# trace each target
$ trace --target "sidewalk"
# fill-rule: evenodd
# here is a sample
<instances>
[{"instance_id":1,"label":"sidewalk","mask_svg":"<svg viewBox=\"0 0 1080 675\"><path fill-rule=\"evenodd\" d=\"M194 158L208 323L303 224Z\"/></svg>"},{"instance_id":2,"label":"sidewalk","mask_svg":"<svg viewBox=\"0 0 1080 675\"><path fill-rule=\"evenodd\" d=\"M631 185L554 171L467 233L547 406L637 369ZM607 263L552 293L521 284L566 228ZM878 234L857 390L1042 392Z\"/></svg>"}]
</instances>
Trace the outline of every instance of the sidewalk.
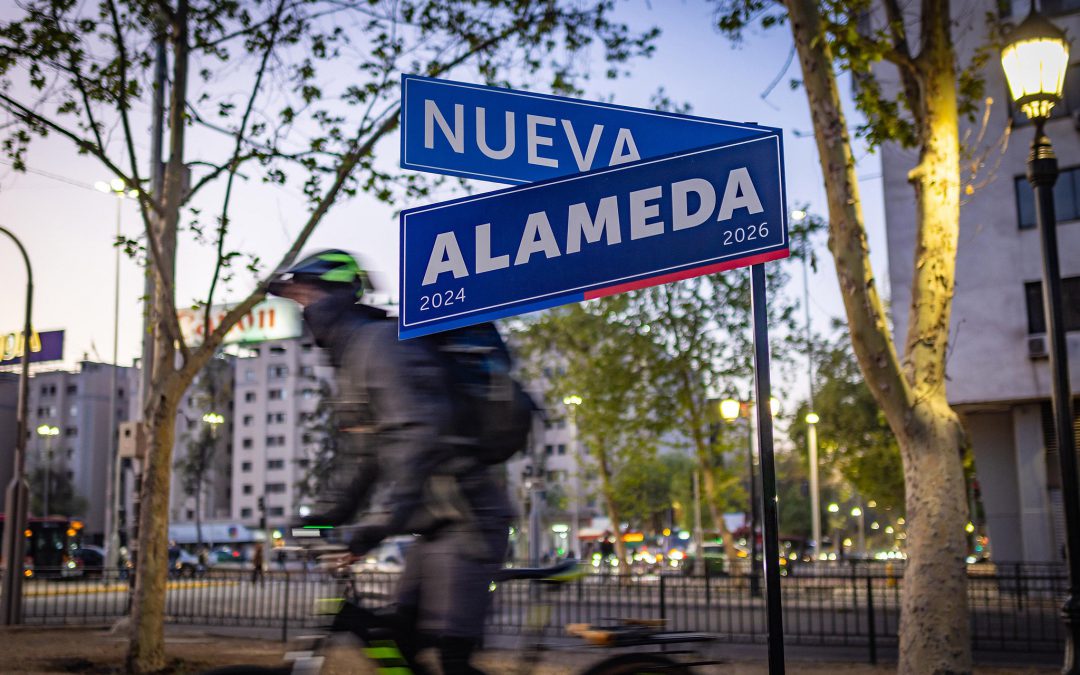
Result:
<instances>
[{"instance_id":1,"label":"sidewalk","mask_svg":"<svg viewBox=\"0 0 1080 675\"><path fill-rule=\"evenodd\" d=\"M36 628L0 629L0 662L5 673L45 674L81 672L102 675L121 672L126 645L126 635L101 629L71 628ZM171 673L196 673L209 668L239 664L270 666L281 665L286 646L277 641L210 634L203 629L169 627L165 633ZM571 675L609 653L597 650L548 652L536 675ZM788 666L792 672L826 675L883 675L895 672L894 665L887 664L874 667L861 664L794 660ZM699 672L738 675L764 675L769 671L763 660L744 651L720 646L714 655L725 660L726 664L701 668ZM331 650L323 672L332 675L375 675L376 669L366 662L355 647L343 644ZM512 671L516 652L506 649L496 649L483 654L477 664L493 675ZM975 669L979 675L1041 675L1056 672L1058 668L994 667Z\"/></svg>"}]
</instances>

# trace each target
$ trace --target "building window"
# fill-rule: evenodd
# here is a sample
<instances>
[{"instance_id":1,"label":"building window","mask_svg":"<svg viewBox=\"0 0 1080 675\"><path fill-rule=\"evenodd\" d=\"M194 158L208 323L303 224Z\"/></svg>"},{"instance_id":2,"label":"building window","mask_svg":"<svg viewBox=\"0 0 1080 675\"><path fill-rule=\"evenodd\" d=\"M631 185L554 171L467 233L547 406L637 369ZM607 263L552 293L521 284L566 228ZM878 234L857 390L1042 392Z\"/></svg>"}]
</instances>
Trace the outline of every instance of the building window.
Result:
<instances>
[{"instance_id":1,"label":"building window","mask_svg":"<svg viewBox=\"0 0 1080 675\"><path fill-rule=\"evenodd\" d=\"M299 459L295 461L298 468L305 469L309 467L310 463L309 459Z\"/></svg>"},{"instance_id":2,"label":"building window","mask_svg":"<svg viewBox=\"0 0 1080 675\"><path fill-rule=\"evenodd\" d=\"M304 343L301 345L301 349L303 353L310 353L313 349L313 344L311 343Z\"/></svg>"},{"instance_id":3,"label":"building window","mask_svg":"<svg viewBox=\"0 0 1080 675\"><path fill-rule=\"evenodd\" d=\"M250 403L256 401L256 392L245 392L244 401Z\"/></svg>"},{"instance_id":4,"label":"building window","mask_svg":"<svg viewBox=\"0 0 1080 675\"><path fill-rule=\"evenodd\" d=\"M1040 8L1043 13L1049 15L1056 15L1073 13L1080 10L1080 0L1043 0L1040 4Z\"/></svg>"},{"instance_id":5,"label":"building window","mask_svg":"<svg viewBox=\"0 0 1080 675\"><path fill-rule=\"evenodd\" d=\"M242 495L251 495L253 492L253 486L249 484L242 485Z\"/></svg>"},{"instance_id":6,"label":"building window","mask_svg":"<svg viewBox=\"0 0 1080 675\"><path fill-rule=\"evenodd\" d=\"M307 399L311 399L315 398L318 394L318 390L311 388L304 388L301 393L302 398Z\"/></svg>"},{"instance_id":7,"label":"building window","mask_svg":"<svg viewBox=\"0 0 1080 675\"><path fill-rule=\"evenodd\" d=\"M315 375L314 367L309 365L305 365L300 367L300 375L304 377L312 378L313 379Z\"/></svg>"},{"instance_id":8,"label":"building window","mask_svg":"<svg viewBox=\"0 0 1080 675\"><path fill-rule=\"evenodd\" d=\"M280 470L284 468L285 463L283 459L275 459L271 460L267 460L267 470Z\"/></svg>"},{"instance_id":9,"label":"building window","mask_svg":"<svg viewBox=\"0 0 1080 675\"><path fill-rule=\"evenodd\" d=\"M287 350L285 346L271 346L269 352L273 355L283 355L287 353Z\"/></svg>"},{"instance_id":10,"label":"building window","mask_svg":"<svg viewBox=\"0 0 1080 675\"><path fill-rule=\"evenodd\" d=\"M285 413L281 412L274 413L267 413L267 424L280 424L285 422Z\"/></svg>"},{"instance_id":11,"label":"building window","mask_svg":"<svg viewBox=\"0 0 1080 675\"><path fill-rule=\"evenodd\" d=\"M288 366L284 365L269 365L267 371L268 379L281 379L288 376Z\"/></svg>"},{"instance_id":12,"label":"building window","mask_svg":"<svg viewBox=\"0 0 1080 675\"><path fill-rule=\"evenodd\" d=\"M73 395L77 393L77 385L73 384L68 384L65 389L65 393L68 395Z\"/></svg>"},{"instance_id":13,"label":"building window","mask_svg":"<svg viewBox=\"0 0 1080 675\"><path fill-rule=\"evenodd\" d=\"M286 441L286 437L282 435L277 436L270 436L266 437L266 447L279 447L284 446Z\"/></svg>"},{"instance_id":14,"label":"building window","mask_svg":"<svg viewBox=\"0 0 1080 675\"><path fill-rule=\"evenodd\" d=\"M270 507L267 514L271 517L280 517L284 516L284 507Z\"/></svg>"},{"instance_id":15,"label":"building window","mask_svg":"<svg viewBox=\"0 0 1080 675\"><path fill-rule=\"evenodd\" d=\"M253 446L253 439L249 438L243 438L242 441L242 449L251 449Z\"/></svg>"},{"instance_id":16,"label":"building window","mask_svg":"<svg viewBox=\"0 0 1080 675\"><path fill-rule=\"evenodd\" d=\"M73 437L77 436L77 428L73 427L65 427L65 437Z\"/></svg>"},{"instance_id":17,"label":"building window","mask_svg":"<svg viewBox=\"0 0 1080 675\"><path fill-rule=\"evenodd\" d=\"M248 473L246 472L251 472L252 468L252 463L250 462L243 462L241 465L241 472Z\"/></svg>"},{"instance_id":18,"label":"building window","mask_svg":"<svg viewBox=\"0 0 1080 675\"><path fill-rule=\"evenodd\" d=\"M1062 278L1062 301L1064 330L1069 331L1080 331L1080 276ZM1025 294L1028 322L1028 334L1046 334L1046 326L1042 294L1042 285L1040 281L1025 283Z\"/></svg>"},{"instance_id":19,"label":"building window","mask_svg":"<svg viewBox=\"0 0 1080 675\"><path fill-rule=\"evenodd\" d=\"M565 455L566 453L566 445L564 444L559 444L557 447L557 454L560 455Z\"/></svg>"},{"instance_id":20,"label":"building window","mask_svg":"<svg viewBox=\"0 0 1080 675\"><path fill-rule=\"evenodd\" d=\"M545 445L544 449L545 455L551 456L554 452L554 446L552 445Z\"/></svg>"},{"instance_id":21,"label":"building window","mask_svg":"<svg viewBox=\"0 0 1080 675\"><path fill-rule=\"evenodd\" d=\"M284 389L271 389L268 393L269 400L283 400L286 398Z\"/></svg>"},{"instance_id":22,"label":"building window","mask_svg":"<svg viewBox=\"0 0 1080 675\"><path fill-rule=\"evenodd\" d=\"M252 508L242 508L240 513L242 518L247 519L252 517Z\"/></svg>"},{"instance_id":23,"label":"building window","mask_svg":"<svg viewBox=\"0 0 1080 675\"><path fill-rule=\"evenodd\" d=\"M1055 215L1059 224L1063 222L1080 219L1080 166L1062 170L1054 188ZM1033 189L1025 176L1017 176L1015 180L1015 184L1019 229L1030 229L1036 227L1035 202Z\"/></svg>"},{"instance_id":24,"label":"building window","mask_svg":"<svg viewBox=\"0 0 1080 675\"><path fill-rule=\"evenodd\" d=\"M269 483L265 485L265 492L268 494L282 494L286 492L286 483Z\"/></svg>"},{"instance_id":25,"label":"building window","mask_svg":"<svg viewBox=\"0 0 1080 675\"><path fill-rule=\"evenodd\" d=\"M244 415L242 422L243 426L251 426L254 421L254 415Z\"/></svg>"}]
</instances>

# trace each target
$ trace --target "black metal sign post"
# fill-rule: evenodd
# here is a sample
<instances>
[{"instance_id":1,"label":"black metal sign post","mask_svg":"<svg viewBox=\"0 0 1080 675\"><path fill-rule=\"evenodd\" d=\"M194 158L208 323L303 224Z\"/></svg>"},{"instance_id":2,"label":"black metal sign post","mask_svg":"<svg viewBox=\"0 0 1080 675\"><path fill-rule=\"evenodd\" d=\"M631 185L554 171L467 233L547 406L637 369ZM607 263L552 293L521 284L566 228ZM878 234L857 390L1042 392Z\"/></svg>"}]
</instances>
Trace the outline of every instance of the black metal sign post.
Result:
<instances>
[{"instance_id":1,"label":"black metal sign post","mask_svg":"<svg viewBox=\"0 0 1080 675\"><path fill-rule=\"evenodd\" d=\"M751 266L751 294L754 341L755 402L759 457L761 471L764 557L763 562L766 591L766 611L768 627L768 658L770 675L781 675L785 672L782 609L780 589L778 520L771 403L770 357L768 338L768 325L765 270L763 263Z\"/></svg>"}]
</instances>

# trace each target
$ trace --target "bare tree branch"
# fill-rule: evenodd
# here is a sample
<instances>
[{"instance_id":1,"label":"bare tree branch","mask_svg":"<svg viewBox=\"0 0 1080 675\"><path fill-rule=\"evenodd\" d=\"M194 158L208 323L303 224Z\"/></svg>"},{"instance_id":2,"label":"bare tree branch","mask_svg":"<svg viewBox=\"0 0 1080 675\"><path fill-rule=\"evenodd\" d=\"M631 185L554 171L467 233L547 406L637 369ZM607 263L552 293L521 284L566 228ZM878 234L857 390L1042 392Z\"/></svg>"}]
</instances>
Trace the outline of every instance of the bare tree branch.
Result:
<instances>
[{"instance_id":1,"label":"bare tree branch","mask_svg":"<svg viewBox=\"0 0 1080 675\"><path fill-rule=\"evenodd\" d=\"M285 0L280 0L277 8L270 20L271 30L239 127L236 131L236 140L232 158L228 164L228 175L218 228L215 265L207 297L204 318L204 335L210 335L210 319L214 294L224 262L224 243L228 228L228 213L237 166L243 144L243 137L265 74L269 63L269 59L275 47Z\"/></svg>"},{"instance_id":2,"label":"bare tree branch","mask_svg":"<svg viewBox=\"0 0 1080 675\"><path fill-rule=\"evenodd\" d=\"M916 60L912 57L903 16L898 0L882 0L885 7L888 26L892 44L892 49L884 54L886 59L898 66L905 95L910 110L915 111L921 109L921 88L919 82L919 71Z\"/></svg>"}]
</instances>

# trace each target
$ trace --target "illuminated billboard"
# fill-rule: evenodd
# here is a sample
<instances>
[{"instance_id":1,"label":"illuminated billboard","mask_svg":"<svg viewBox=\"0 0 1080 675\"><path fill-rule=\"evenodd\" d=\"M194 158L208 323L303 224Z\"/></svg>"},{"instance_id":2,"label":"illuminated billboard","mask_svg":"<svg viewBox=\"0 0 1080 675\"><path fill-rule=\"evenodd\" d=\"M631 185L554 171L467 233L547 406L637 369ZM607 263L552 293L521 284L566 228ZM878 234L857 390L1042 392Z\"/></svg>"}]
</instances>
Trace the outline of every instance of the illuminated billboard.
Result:
<instances>
[{"instance_id":1,"label":"illuminated billboard","mask_svg":"<svg viewBox=\"0 0 1080 675\"><path fill-rule=\"evenodd\" d=\"M64 330L39 332L33 330L30 339L30 363L62 360L63 352ZM0 367L13 365L21 363L25 348L25 342L22 331L10 333L0 336Z\"/></svg>"},{"instance_id":2,"label":"illuminated billboard","mask_svg":"<svg viewBox=\"0 0 1080 675\"><path fill-rule=\"evenodd\" d=\"M302 314L300 306L291 300L276 297L266 299L258 304L234 326L229 330L224 339L223 344L244 344L299 337L302 332ZM184 308L178 311L178 320L184 340L192 345L201 343L204 335L205 309ZM212 331L223 319L234 304L213 306L210 317L210 326Z\"/></svg>"}]
</instances>

